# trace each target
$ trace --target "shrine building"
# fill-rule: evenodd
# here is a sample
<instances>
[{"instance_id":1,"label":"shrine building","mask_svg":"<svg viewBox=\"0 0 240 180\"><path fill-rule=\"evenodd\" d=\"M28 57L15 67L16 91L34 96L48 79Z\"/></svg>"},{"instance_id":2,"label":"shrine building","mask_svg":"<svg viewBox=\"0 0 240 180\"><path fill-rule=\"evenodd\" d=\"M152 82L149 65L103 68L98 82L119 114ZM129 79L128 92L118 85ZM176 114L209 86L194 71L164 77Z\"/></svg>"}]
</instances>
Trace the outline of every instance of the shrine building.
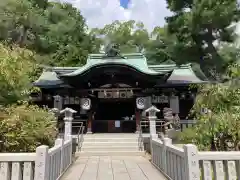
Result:
<instances>
[{"instance_id":1,"label":"shrine building","mask_svg":"<svg viewBox=\"0 0 240 180\"><path fill-rule=\"evenodd\" d=\"M160 110L157 118L163 118L162 111L164 107L168 107L172 108L174 114L178 114L181 119L185 119L193 105L197 89L195 88L190 88L190 84L195 84L204 83L205 81L196 76L190 64L178 66L174 64L170 64L148 65L146 58L143 54L136 53L111 56L104 54L90 54L85 65L78 67L55 67L45 68L40 77L33 84L41 89L41 93L33 94L32 98L35 104L42 106L47 106L50 108L57 108L61 110L68 106L78 112L74 114L74 121L80 121L85 124L87 133L104 133L109 132L114 133L119 132L131 133L136 131L136 128L139 123L142 112L153 104Z\"/></svg>"}]
</instances>

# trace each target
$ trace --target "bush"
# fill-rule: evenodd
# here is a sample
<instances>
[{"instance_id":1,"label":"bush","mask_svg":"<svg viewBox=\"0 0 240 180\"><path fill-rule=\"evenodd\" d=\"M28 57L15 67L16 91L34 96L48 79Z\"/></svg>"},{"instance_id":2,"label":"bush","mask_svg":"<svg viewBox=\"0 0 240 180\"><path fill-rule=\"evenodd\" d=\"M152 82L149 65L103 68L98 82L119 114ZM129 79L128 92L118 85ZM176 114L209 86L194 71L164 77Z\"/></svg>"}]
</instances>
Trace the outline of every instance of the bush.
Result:
<instances>
[{"instance_id":1,"label":"bush","mask_svg":"<svg viewBox=\"0 0 240 180\"><path fill-rule=\"evenodd\" d=\"M48 109L42 109L36 106L24 104L19 106L13 106L6 108L2 109L0 113L0 138L3 142L3 146L1 150L3 152L31 152L35 151L37 146L41 145L45 145L52 146L54 142L57 133L56 124L56 120L53 113L49 112Z\"/></svg>"},{"instance_id":2,"label":"bush","mask_svg":"<svg viewBox=\"0 0 240 180\"><path fill-rule=\"evenodd\" d=\"M185 143L193 143L197 145L200 150L224 151L239 150L240 148L240 91L239 84L233 83L232 84L232 80L235 80L240 77L240 65L234 65L229 68L228 74L232 79L228 83L220 84L216 84L206 85L200 88L200 92L198 95L192 112L195 116L198 122L193 129L184 131L181 135L181 140ZM208 109L208 114L201 113L202 108Z\"/></svg>"}]
</instances>

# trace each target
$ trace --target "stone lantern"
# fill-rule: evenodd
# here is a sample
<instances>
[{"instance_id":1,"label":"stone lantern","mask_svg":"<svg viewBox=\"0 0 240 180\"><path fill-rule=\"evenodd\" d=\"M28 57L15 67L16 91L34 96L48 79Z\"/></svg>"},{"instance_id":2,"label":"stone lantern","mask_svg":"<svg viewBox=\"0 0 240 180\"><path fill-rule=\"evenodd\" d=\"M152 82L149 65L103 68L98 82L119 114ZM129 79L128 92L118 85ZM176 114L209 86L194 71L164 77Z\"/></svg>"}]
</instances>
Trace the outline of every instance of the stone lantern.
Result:
<instances>
[{"instance_id":1,"label":"stone lantern","mask_svg":"<svg viewBox=\"0 0 240 180\"><path fill-rule=\"evenodd\" d=\"M156 119L157 118L156 113L159 112L160 112L160 110L156 108L156 107L152 105L152 106L145 111L146 112L150 113L149 114L149 119L152 118Z\"/></svg>"},{"instance_id":2,"label":"stone lantern","mask_svg":"<svg viewBox=\"0 0 240 180\"><path fill-rule=\"evenodd\" d=\"M73 114L77 112L77 111L74 110L70 108L65 108L64 110L60 111L60 113L65 115L64 120L65 125L64 136L65 139L72 135L72 126Z\"/></svg>"},{"instance_id":3,"label":"stone lantern","mask_svg":"<svg viewBox=\"0 0 240 180\"><path fill-rule=\"evenodd\" d=\"M156 113L159 112L160 112L160 110L156 108L156 107L152 105L152 106L145 111L146 112L150 113L149 114L149 118L150 130L150 136L154 136L158 135L156 133L156 120L157 118Z\"/></svg>"}]
</instances>

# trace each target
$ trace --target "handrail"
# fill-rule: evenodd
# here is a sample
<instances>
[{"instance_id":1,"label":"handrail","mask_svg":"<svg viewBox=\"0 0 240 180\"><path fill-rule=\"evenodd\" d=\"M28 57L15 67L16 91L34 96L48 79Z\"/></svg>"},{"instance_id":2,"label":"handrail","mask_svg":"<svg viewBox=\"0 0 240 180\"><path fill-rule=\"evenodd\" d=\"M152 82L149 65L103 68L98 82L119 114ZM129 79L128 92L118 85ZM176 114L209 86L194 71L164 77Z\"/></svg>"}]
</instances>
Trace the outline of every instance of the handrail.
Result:
<instances>
[{"instance_id":1,"label":"handrail","mask_svg":"<svg viewBox=\"0 0 240 180\"><path fill-rule=\"evenodd\" d=\"M137 132L139 133L138 140L138 148L141 152L143 149L143 138L141 125L137 125Z\"/></svg>"},{"instance_id":2,"label":"handrail","mask_svg":"<svg viewBox=\"0 0 240 180\"><path fill-rule=\"evenodd\" d=\"M84 135L83 137L85 126L84 127L82 122L81 128L80 126L77 136L78 142L78 151L81 151L83 140L84 142Z\"/></svg>"},{"instance_id":3,"label":"handrail","mask_svg":"<svg viewBox=\"0 0 240 180\"><path fill-rule=\"evenodd\" d=\"M164 134L169 130L168 128L182 131L184 128L183 124L184 126L185 124L188 128L189 125L193 125L192 126L198 122L196 120L188 119L190 120L183 119L178 121L179 125L180 126L174 126L175 124L175 122L170 121L166 121L163 119L156 119L155 121L155 125L157 133L158 134L164 133ZM144 132L149 133L150 129L149 130L150 126L149 118L145 116L141 118L140 124L142 132Z\"/></svg>"}]
</instances>

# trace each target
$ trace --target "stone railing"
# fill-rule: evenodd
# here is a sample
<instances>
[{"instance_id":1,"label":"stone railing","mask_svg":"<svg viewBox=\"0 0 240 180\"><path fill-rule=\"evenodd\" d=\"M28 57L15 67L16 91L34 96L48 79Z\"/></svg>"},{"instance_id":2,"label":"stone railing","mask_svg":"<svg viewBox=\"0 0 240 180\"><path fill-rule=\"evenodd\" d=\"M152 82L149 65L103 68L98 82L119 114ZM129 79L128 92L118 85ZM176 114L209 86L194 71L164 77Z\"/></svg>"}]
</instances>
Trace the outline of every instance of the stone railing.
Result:
<instances>
[{"instance_id":1,"label":"stone railing","mask_svg":"<svg viewBox=\"0 0 240 180\"><path fill-rule=\"evenodd\" d=\"M3 180L9 180L14 179L18 180L21 178L25 180L32 180L34 175L33 168L35 164L36 158L36 153L1 153L0 156L0 179Z\"/></svg>"},{"instance_id":2,"label":"stone railing","mask_svg":"<svg viewBox=\"0 0 240 180\"><path fill-rule=\"evenodd\" d=\"M0 153L0 180L55 180L59 179L72 163L73 151L71 131L72 129L72 114L74 111L68 108L67 108L61 112L65 114L65 128L64 139L59 138L55 140L55 144L54 147L50 148L47 146L43 145L36 148L36 152L32 153Z\"/></svg>"},{"instance_id":3,"label":"stone railing","mask_svg":"<svg viewBox=\"0 0 240 180\"><path fill-rule=\"evenodd\" d=\"M44 145L38 147L35 153L0 153L0 179L3 180L56 180L61 177L61 176L67 169L71 165L72 161L72 139L65 140L61 139L56 139L55 146L49 149L49 147Z\"/></svg>"},{"instance_id":4,"label":"stone railing","mask_svg":"<svg viewBox=\"0 0 240 180\"><path fill-rule=\"evenodd\" d=\"M240 178L240 151L224 152L200 152L195 145L191 144L184 145L183 148L175 147L172 143L172 139L168 138L159 139L156 133L156 122L155 124L157 108L156 107L152 107L147 110L151 112L149 120L150 122L150 149L152 157L152 164L156 166L163 174L170 179L175 180L236 180Z\"/></svg>"},{"instance_id":5,"label":"stone railing","mask_svg":"<svg viewBox=\"0 0 240 180\"><path fill-rule=\"evenodd\" d=\"M171 179L176 180L210 180L237 180L240 176L240 152L204 152L198 151L196 146L191 144L184 145L183 149L176 147L171 143L171 139L167 138L164 138L163 141L157 138L151 140L152 150L152 163L162 172Z\"/></svg>"}]
</instances>

